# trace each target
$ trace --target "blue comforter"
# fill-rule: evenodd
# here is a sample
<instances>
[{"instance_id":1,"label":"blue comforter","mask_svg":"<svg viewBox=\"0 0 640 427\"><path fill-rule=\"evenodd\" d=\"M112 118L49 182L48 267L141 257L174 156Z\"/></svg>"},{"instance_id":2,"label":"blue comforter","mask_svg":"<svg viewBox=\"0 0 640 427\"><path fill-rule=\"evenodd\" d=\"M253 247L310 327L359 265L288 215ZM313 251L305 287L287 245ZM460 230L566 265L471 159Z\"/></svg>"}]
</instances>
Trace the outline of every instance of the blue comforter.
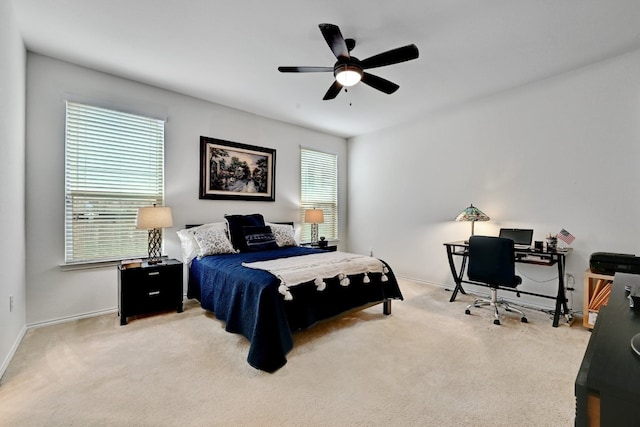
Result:
<instances>
[{"instance_id":1,"label":"blue comforter","mask_svg":"<svg viewBox=\"0 0 640 427\"><path fill-rule=\"evenodd\" d=\"M326 280L327 288L320 293L312 282L290 288L294 300L286 301L278 291L279 281L270 272L242 267L242 262L253 262L320 252L316 249L301 247L290 247L267 251L210 256L191 261L188 296L199 300L203 308L213 312L217 318L224 321L228 332L243 334L251 343L247 360L251 366L269 372L274 372L286 363L286 355L293 347L292 332L308 327L319 321L370 303L381 302L387 299L403 299L393 272L389 267L388 281L382 283L380 274L369 273L371 283L364 284L361 276L352 276L350 286L340 286L337 278Z\"/></svg>"}]
</instances>

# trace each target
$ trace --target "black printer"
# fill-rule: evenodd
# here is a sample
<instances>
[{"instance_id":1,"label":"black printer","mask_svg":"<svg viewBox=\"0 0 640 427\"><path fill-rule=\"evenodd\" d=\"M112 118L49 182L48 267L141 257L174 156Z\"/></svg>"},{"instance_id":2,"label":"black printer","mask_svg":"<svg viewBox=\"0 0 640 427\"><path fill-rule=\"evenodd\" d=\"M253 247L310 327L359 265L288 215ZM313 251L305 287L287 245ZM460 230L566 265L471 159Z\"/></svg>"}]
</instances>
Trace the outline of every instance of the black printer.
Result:
<instances>
[{"instance_id":1,"label":"black printer","mask_svg":"<svg viewBox=\"0 0 640 427\"><path fill-rule=\"evenodd\" d=\"M591 254L590 261L590 270L594 273L601 274L612 275L616 272L635 274L640 274L640 258L632 254L625 254L605 252L596 252Z\"/></svg>"}]
</instances>

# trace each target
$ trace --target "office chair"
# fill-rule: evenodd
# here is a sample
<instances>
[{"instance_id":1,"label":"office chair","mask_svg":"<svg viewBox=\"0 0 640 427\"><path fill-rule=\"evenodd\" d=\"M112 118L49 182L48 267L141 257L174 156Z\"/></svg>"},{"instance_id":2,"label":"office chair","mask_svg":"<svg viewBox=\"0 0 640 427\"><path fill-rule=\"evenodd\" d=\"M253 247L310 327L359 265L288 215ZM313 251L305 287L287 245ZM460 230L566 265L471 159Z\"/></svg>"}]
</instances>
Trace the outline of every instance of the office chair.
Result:
<instances>
[{"instance_id":1,"label":"office chair","mask_svg":"<svg viewBox=\"0 0 640 427\"><path fill-rule=\"evenodd\" d=\"M484 236L471 236L469 240L468 269L467 273L469 280L487 284L491 289L491 299L478 299L466 307L465 313L470 314L471 307L493 306L495 310L495 317L494 324L500 325L498 306L502 305L506 311L521 313L521 322L528 323L526 316L521 310L511 307L506 301L497 298L497 290L499 286L516 288L523 280L515 274L515 265L514 244L513 240L505 238Z\"/></svg>"}]
</instances>

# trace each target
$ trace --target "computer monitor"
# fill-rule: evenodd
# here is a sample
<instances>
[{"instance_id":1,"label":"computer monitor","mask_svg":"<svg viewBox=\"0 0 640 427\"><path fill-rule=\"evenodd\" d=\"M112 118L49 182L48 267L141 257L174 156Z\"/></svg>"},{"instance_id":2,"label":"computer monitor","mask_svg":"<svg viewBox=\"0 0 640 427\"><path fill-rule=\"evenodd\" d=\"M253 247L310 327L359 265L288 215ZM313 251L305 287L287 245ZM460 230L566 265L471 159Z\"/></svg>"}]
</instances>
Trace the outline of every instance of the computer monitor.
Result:
<instances>
[{"instance_id":1,"label":"computer monitor","mask_svg":"<svg viewBox=\"0 0 640 427\"><path fill-rule=\"evenodd\" d=\"M500 229L499 237L502 237L512 239L516 245L531 246L533 235L533 229L524 229L504 228Z\"/></svg>"}]
</instances>

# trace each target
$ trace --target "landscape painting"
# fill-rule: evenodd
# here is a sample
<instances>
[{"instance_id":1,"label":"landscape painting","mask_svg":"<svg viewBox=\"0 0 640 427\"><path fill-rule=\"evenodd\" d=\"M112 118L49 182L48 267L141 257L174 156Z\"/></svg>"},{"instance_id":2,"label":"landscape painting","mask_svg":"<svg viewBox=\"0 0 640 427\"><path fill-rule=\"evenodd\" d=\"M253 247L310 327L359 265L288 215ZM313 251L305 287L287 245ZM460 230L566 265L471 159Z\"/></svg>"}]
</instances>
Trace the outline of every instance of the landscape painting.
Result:
<instances>
[{"instance_id":1,"label":"landscape painting","mask_svg":"<svg viewBox=\"0 0 640 427\"><path fill-rule=\"evenodd\" d=\"M224 199L270 201L275 201L275 150L271 149L201 136L200 141L200 199Z\"/></svg>"}]
</instances>

